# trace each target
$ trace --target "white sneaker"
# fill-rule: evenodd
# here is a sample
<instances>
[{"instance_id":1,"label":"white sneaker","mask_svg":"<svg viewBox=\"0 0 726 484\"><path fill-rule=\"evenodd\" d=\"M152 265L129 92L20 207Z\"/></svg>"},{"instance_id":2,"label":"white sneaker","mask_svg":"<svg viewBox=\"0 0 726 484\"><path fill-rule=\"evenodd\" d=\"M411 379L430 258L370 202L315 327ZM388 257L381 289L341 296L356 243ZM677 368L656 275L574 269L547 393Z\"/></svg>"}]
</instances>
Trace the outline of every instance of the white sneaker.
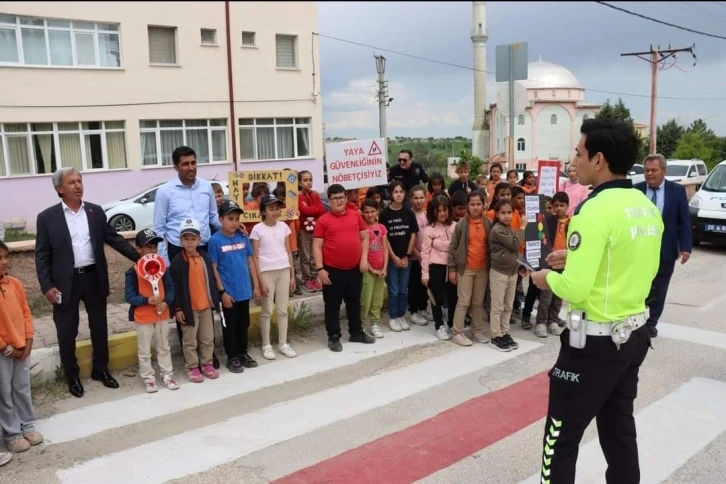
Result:
<instances>
[{"instance_id":1,"label":"white sneaker","mask_svg":"<svg viewBox=\"0 0 726 484\"><path fill-rule=\"evenodd\" d=\"M389 320L389 328L391 331L398 332L402 331L401 323L400 322L399 318L394 318Z\"/></svg>"},{"instance_id":2,"label":"white sneaker","mask_svg":"<svg viewBox=\"0 0 726 484\"><path fill-rule=\"evenodd\" d=\"M437 330L436 331L436 335L439 340L446 341L451 339L451 335L450 335L446 325L444 324Z\"/></svg>"},{"instance_id":3,"label":"white sneaker","mask_svg":"<svg viewBox=\"0 0 726 484\"><path fill-rule=\"evenodd\" d=\"M285 343L278 346L278 350L285 356L289 358L294 358L298 355L295 351L289 344Z\"/></svg>"},{"instance_id":4,"label":"white sneaker","mask_svg":"<svg viewBox=\"0 0 726 484\"><path fill-rule=\"evenodd\" d=\"M158 388L155 380L150 380L145 382L145 386L147 394L148 393L154 393L158 392Z\"/></svg>"},{"instance_id":5,"label":"white sneaker","mask_svg":"<svg viewBox=\"0 0 726 484\"><path fill-rule=\"evenodd\" d=\"M371 327L371 331L372 335L376 338L382 338L385 336L384 335L380 327L376 324L372 324Z\"/></svg>"},{"instance_id":6,"label":"white sneaker","mask_svg":"<svg viewBox=\"0 0 726 484\"><path fill-rule=\"evenodd\" d=\"M264 345L262 348L263 357L268 360L273 360L276 358L276 354L275 354L271 345Z\"/></svg>"},{"instance_id":7,"label":"white sneaker","mask_svg":"<svg viewBox=\"0 0 726 484\"><path fill-rule=\"evenodd\" d=\"M548 325L548 332L556 336L560 336L563 331L563 328L559 326L559 324L555 322L553 322Z\"/></svg>"},{"instance_id":8,"label":"white sneaker","mask_svg":"<svg viewBox=\"0 0 726 484\"><path fill-rule=\"evenodd\" d=\"M422 312L421 313L421 314L426 320L431 322L434 321L433 315L431 311L427 310Z\"/></svg>"},{"instance_id":9,"label":"white sneaker","mask_svg":"<svg viewBox=\"0 0 726 484\"><path fill-rule=\"evenodd\" d=\"M162 377L162 385L168 389L171 390L175 390L179 389L179 385L175 382L175 380L169 375Z\"/></svg>"},{"instance_id":10,"label":"white sneaker","mask_svg":"<svg viewBox=\"0 0 726 484\"><path fill-rule=\"evenodd\" d=\"M548 329L546 325L540 323L535 325L535 335L538 337L542 338L546 338L547 336L547 331Z\"/></svg>"},{"instance_id":11,"label":"white sneaker","mask_svg":"<svg viewBox=\"0 0 726 484\"><path fill-rule=\"evenodd\" d=\"M11 452L0 452L0 466L3 466L10 462L13 456Z\"/></svg>"},{"instance_id":12,"label":"white sneaker","mask_svg":"<svg viewBox=\"0 0 726 484\"><path fill-rule=\"evenodd\" d=\"M418 313L413 313L410 318L411 322L412 323L418 325L424 326L428 325L428 321L425 317Z\"/></svg>"},{"instance_id":13,"label":"white sneaker","mask_svg":"<svg viewBox=\"0 0 726 484\"><path fill-rule=\"evenodd\" d=\"M410 330L410 326L409 322L404 318L406 317L399 317L398 320L402 330L404 331L408 331Z\"/></svg>"}]
</instances>

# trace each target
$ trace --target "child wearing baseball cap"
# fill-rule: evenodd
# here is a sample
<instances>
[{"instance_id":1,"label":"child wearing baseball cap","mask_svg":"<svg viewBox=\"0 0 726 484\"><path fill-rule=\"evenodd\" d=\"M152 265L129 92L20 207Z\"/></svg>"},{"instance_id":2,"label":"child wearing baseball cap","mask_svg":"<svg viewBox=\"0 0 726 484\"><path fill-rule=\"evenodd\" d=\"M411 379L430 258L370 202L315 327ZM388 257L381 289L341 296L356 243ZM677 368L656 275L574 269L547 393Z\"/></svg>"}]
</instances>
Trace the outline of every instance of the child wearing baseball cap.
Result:
<instances>
[{"instance_id":1,"label":"child wearing baseball cap","mask_svg":"<svg viewBox=\"0 0 726 484\"><path fill-rule=\"evenodd\" d=\"M137 335L137 347L140 377L144 380L147 394L158 392L154 370L151 364L151 353L152 341L156 350L163 386L173 391L179 388L173 377L171 352L168 338L169 332L170 309L174 300L174 287L168 270L157 283L158 295L154 294L152 283L142 277L144 261L140 260L125 273L125 300L130 305L129 320L135 323ZM135 244L141 257L157 253L158 244L164 240L149 228L138 232L135 239Z\"/></svg>"},{"instance_id":2,"label":"child wearing baseball cap","mask_svg":"<svg viewBox=\"0 0 726 484\"><path fill-rule=\"evenodd\" d=\"M215 278L209 257L206 253L198 251L201 230L199 222L192 219L185 219L180 225L180 237L183 249L171 262L171 274L174 287L174 298L173 309L176 321L182 330L182 346L186 371L186 378L193 383L202 383L205 377L212 379L219 378L213 364L214 337L212 310L219 307L219 293L214 286ZM201 355L197 355L197 347Z\"/></svg>"},{"instance_id":3,"label":"child wearing baseball cap","mask_svg":"<svg viewBox=\"0 0 726 484\"><path fill-rule=\"evenodd\" d=\"M219 210L219 217L222 228L211 237L208 246L208 251L215 277L215 284L221 299L224 317L223 332L225 351L228 359L227 367L231 373L242 373L245 368L254 368L259 365L248 353L248 334L250 322L249 303L253 295L259 299L259 284L254 262L252 245L248 236L240 231L240 219L243 209L233 201L224 201Z\"/></svg>"}]
</instances>

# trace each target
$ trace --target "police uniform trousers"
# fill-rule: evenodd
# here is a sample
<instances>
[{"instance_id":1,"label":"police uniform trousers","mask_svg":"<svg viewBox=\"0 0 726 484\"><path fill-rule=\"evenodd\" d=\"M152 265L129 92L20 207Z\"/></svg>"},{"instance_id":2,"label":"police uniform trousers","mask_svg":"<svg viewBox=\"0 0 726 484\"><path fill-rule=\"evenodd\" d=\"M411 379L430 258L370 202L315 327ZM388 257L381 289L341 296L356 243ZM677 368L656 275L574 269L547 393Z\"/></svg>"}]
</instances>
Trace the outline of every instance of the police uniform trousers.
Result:
<instances>
[{"instance_id":1,"label":"police uniform trousers","mask_svg":"<svg viewBox=\"0 0 726 484\"><path fill-rule=\"evenodd\" d=\"M636 484L640 482L640 473L634 414L634 401L637 395L638 373L650 346L650 336L645 325L632 333L628 341L618 349L609 336L588 336L584 349L577 349L569 346L569 329L561 334L561 348L555 367L549 372L550 384L548 415L545 424L544 450L541 482L547 484L574 484L579 445L584 432L592 420L596 419L599 439L607 463L606 480L607 484Z\"/></svg>"}]
</instances>

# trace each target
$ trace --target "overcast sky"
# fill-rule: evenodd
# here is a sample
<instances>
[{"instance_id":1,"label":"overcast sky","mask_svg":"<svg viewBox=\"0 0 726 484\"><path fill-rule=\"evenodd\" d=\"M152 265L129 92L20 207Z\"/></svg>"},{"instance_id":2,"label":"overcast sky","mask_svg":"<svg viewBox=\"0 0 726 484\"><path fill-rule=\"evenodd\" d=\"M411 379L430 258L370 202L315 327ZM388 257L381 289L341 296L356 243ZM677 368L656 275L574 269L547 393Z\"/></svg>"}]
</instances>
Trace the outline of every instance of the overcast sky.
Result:
<instances>
[{"instance_id":1,"label":"overcast sky","mask_svg":"<svg viewBox=\"0 0 726 484\"><path fill-rule=\"evenodd\" d=\"M495 71L495 45L528 41L530 62L542 58L562 65L572 71L585 88L587 101L603 103L608 97L615 101L619 96L594 90L619 92L637 122L649 123L650 65L634 57L621 57L620 53L647 51L650 45L685 47L696 44L697 66L689 54L680 54L676 66L659 73L659 96L682 98L713 98L708 100L684 99L659 99L657 113L658 124L674 117L686 125L700 116L719 135L726 136L726 40L690 33L619 12L593 2L487 2L487 71ZM320 38L323 108L326 135L364 138L378 134L377 80L374 52L386 56L390 96L395 99L388 109L388 136L470 136L473 119L473 71L419 60L326 38ZM473 66L472 42L469 38L472 26L472 2L319 2L319 33L374 46L466 66ZM611 2L616 5L645 15L693 29L726 36L726 2ZM497 86L491 74L487 83L488 104L495 102Z\"/></svg>"}]
</instances>

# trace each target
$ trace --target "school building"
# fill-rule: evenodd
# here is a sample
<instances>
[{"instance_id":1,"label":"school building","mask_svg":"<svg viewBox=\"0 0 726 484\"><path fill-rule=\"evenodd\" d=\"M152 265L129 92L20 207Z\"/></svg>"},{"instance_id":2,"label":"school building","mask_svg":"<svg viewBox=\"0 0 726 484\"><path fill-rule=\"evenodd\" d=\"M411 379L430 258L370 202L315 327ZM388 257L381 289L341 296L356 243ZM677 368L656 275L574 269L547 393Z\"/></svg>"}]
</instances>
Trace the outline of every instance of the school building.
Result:
<instances>
[{"instance_id":1,"label":"school building","mask_svg":"<svg viewBox=\"0 0 726 484\"><path fill-rule=\"evenodd\" d=\"M59 167L75 167L84 174L85 200L100 204L128 196L171 178L175 174L170 153L179 145L188 145L196 150L200 176L209 179L227 179L229 171L291 169L313 171L316 188L323 189L323 143L319 56L316 2L0 2L0 221L11 227L24 221L29 231L34 229L37 213L58 201L49 176Z\"/></svg>"}]
</instances>

